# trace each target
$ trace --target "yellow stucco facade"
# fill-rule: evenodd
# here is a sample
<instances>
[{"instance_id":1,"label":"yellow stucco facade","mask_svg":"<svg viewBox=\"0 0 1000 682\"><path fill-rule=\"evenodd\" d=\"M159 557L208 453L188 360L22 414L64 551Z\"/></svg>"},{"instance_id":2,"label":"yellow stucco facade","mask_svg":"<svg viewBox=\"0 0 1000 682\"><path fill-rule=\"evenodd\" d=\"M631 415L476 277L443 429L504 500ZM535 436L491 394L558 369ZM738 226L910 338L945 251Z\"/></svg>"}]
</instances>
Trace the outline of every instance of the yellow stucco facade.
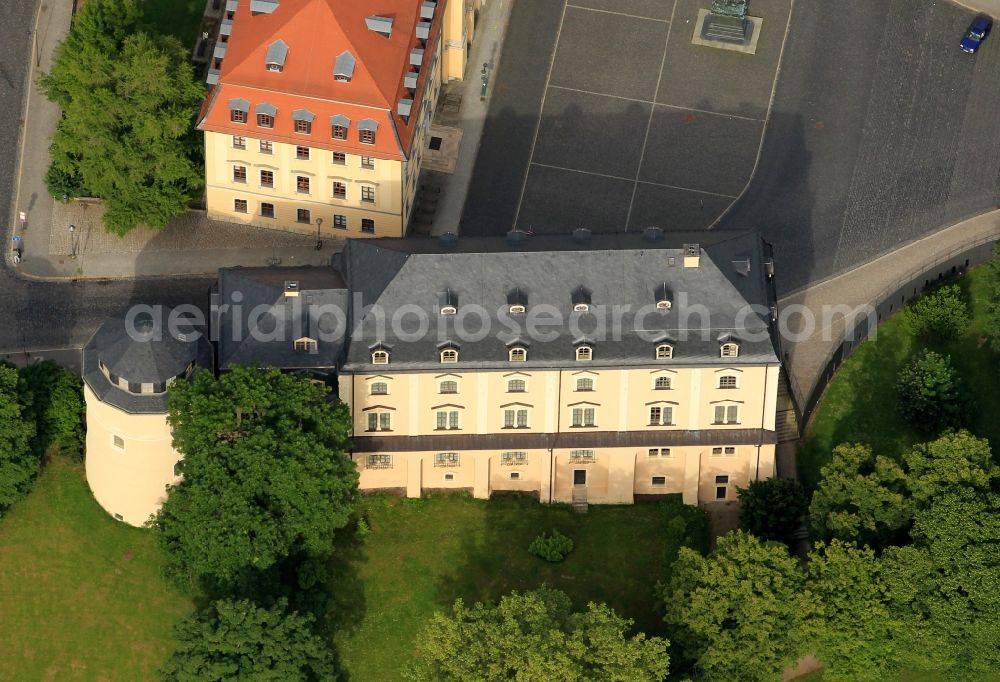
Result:
<instances>
[{"instance_id":1,"label":"yellow stucco facade","mask_svg":"<svg viewBox=\"0 0 1000 682\"><path fill-rule=\"evenodd\" d=\"M341 375L340 396L351 408L362 490L392 490L415 498L427 490L464 489L483 499L498 491L526 491L544 501L570 502L583 488L590 503L633 503L635 496L679 493L690 504L736 499L736 487L774 475L774 426L779 370L777 365L751 366L652 367L621 369L596 368L490 371L392 372ZM417 450L421 442L440 447Z\"/></svg>"},{"instance_id":2,"label":"yellow stucco facade","mask_svg":"<svg viewBox=\"0 0 1000 682\"><path fill-rule=\"evenodd\" d=\"M174 450L166 414L130 414L97 398L89 386L84 386L87 424L86 453L86 472L88 483L97 502L117 519L134 526L142 526L155 513L166 498L166 487L176 482L175 467L181 456Z\"/></svg>"},{"instance_id":3,"label":"yellow stucco facade","mask_svg":"<svg viewBox=\"0 0 1000 682\"><path fill-rule=\"evenodd\" d=\"M267 137L267 131L251 125L244 132L204 130L207 214L212 219L328 237L404 237L413 209L421 162L429 141L427 137L443 82L462 78L473 26L481 1L446 3L441 30L424 58L430 65L430 74L413 115L417 117L411 142L395 145L391 154L377 148L366 152L355 144L340 146L328 133L321 137L303 136L301 141L278 136ZM317 99L288 92L279 96L306 109L315 106ZM399 131L381 130L378 135L399 137ZM316 121L317 130L328 128L326 119ZM313 139L321 140L323 147L309 146Z\"/></svg>"}]
</instances>

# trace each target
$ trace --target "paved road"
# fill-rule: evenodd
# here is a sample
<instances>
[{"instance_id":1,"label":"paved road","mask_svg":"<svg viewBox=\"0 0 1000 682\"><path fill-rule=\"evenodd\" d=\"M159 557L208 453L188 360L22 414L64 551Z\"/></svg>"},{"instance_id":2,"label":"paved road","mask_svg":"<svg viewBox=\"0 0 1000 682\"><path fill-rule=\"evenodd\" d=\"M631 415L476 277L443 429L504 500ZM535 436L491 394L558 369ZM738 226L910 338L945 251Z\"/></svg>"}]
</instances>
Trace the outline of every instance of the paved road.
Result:
<instances>
[{"instance_id":1,"label":"paved road","mask_svg":"<svg viewBox=\"0 0 1000 682\"><path fill-rule=\"evenodd\" d=\"M1000 40L994 35L974 58L962 53L956 45L973 12L948 3L905 0L843 0L832 12L828 3L796 2L761 157L749 189L717 225L723 228L757 228L776 246L780 290L785 294L845 270L963 218L995 207L1000 196L1000 127L995 123L1000 104ZM561 1L540 0L515 6L461 229L469 233L501 234L510 228L528 162L560 19ZM644 220L668 227L691 216L669 196L651 197ZM533 171L524 195L543 197L561 209L560 194L566 188ZM583 207L599 217L605 202L594 191L583 199ZM686 173L684 156L675 159L674 172ZM568 38L565 33L558 40L561 51ZM646 7L642 0L631 0L632 5Z\"/></svg>"},{"instance_id":2,"label":"paved road","mask_svg":"<svg viewBox=\"0 0 1000 682\"><path fill-rule=\"evenodd\" d=\"M178 279L104 283L98 282L66 284L29 282L16 278L6 267L0 266L0 353L36 348L52 349L81 345L105 318L118 313L137 302L175 306L186 302L205 306L209 281L204 279ZM17 148L19 131L14 123L20 120L26 73L32 49L31 35L27 32L32 23L36 0L4 0L0 5L0 119L0 147L4 152L0 157L0 215L6 221L10 215L15 165L13 150Z\"/></svg>"},{"instance_id":3,"label":"paved road","mask_svg":"<svg viewBox=\"0 0 1000 682\"><path fill-rule=\"evenodd\" d=\"M945 2L843 0L834 12L823 12L821 3L797 2L761 160L748 193L721 223L721 227L757 227L774 243L779 261L781 289L788 292L845 270L960 219L993 208L1000 197L1000 87L1000 41L993 36L974 58L961 52L956 45L973 13Z\"/></svg>"}]
</instances>

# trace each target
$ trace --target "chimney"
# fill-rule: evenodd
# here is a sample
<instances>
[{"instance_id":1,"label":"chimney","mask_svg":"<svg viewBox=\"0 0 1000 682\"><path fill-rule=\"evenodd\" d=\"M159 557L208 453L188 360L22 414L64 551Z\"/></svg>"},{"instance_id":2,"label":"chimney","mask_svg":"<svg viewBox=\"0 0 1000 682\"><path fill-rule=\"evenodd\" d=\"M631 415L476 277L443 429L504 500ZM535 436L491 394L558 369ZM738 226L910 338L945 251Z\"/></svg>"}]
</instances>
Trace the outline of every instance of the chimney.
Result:
<instances>
[{"instance_id":1,"label":"chimney","mask_svg":"<svg viewBox=\"0 0 1000 682\"><path fill-rule=\"evenodd\" d=\"M700 264L700 256L701 250L699 244L683 244L683 264L684 268L698 268Z\"/></svg>"}]
</instances>

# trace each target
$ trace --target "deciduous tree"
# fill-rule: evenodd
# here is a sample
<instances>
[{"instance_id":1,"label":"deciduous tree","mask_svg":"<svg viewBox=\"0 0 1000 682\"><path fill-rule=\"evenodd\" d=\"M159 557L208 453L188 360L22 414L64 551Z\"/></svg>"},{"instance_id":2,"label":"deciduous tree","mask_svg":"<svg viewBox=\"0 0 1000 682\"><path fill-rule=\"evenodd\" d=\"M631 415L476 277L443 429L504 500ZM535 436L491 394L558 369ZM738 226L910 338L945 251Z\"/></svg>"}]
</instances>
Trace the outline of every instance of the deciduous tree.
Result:
<instances>
[{"instance_id":1,"label":"deciduous tree","mask_svg":"<svg viewBox=\"0 0 1000 682\"><path fill-rule=\"evenodd\" d=\"M816 537L823 540L838 539L880 549L895 541L903 539L912 515L906 487L906 476L901 467L892 459L873 455L869 446L858 444L841 444L834 449L831 462L822 468L820 484L813 495L810 507L810 523Z\"/></svg>"},{"instance_id":2,"label":"deciduous tree","mask_svg":"<svg viewBox=\"0 0 1000 682\"><path fill-rule=\"evenodd\" d=\"M806 495L799 481L792 479L773 479L751 481L747 489L740 488L738 492L741 505L740 512L740 524L741 528L763 540L773 540L791 544L793 532L800 527L808 506Z\"/></svg>"},{"instance_id":3,"label":"deciduous tree","mask_svg":"<svg viewBox=\"0 0 1000 682\"><path fill-rule=\"evenodd\" d=\"M139 226L164 227L170 218L184 211L203 185L199 162L200 144L192 125L204 93L193 74L186 49L174 38L141 32L141 7L136 0L88 0L77 16L69 35L57 49L53 70L40 79L41 89L64 110L51 144L51 165L46 179L53 197L92 195L105 201L104 223L108 230L121 235Z\"/></svg>"},{"instance_id":4,"label":"deciduous tree","mask_svg":"<svg viewBox=\"0 0 1000 682\"><path fill-rule=\"evenodd\" d=\"M898 401L897 405L900 415L914 428L924 434L937 435L948 428L959 428L968 422L969 402L966 398L961 380L951 363L950 357L925 349L900 371L897 382Z\"/></svg>"},{"instance_id":5,"label":"deciduous tree","mask_svg":"<svg viewBox=\"0 0 1000 682\"><path fill-rule=\"evenodd\" d=\"M31 450L31 441L35 433L35 423L25 420L22 414L21 397L25 391L17 370L12 366L0 364L0 514L22 498L30 489L38 473L40 462L38 455Z\"/></svg>"},{"instance_id":6,"label":"deciduous tree","mask_svg":"<svg viewBox=\"0 0 1000 682\"><path fill-rule=\"evenodd\" d=\"M175 650L162 671L162 678L168 682L220 682L232 680L281 680L311 682L337 679L335 658L331 649L312 629L313 616L289 612L283 599L268 609L247 600L232 601L222 600L213 603L210 607L180 621L174 629Z\"/></svg>"},{"instance_id":7,"label":"deciduous tree","mask_svg":"<svg viewBox=\"0 0 1000 682\"><path fill-rule=\"evenodd\" d=\"M521 594L514 592L500 600L499 604L477 603L469 609L461 600L456 601L451 614L436 613L417 641L417 662L406 671L408 679L421 682L529 680L560 682L612 680L623 682L644 682L663 679L668 671L667 641L642 634L627 636L632 624L605 605L591 603L585 612L572 612L570 599L562 592L546 589Z\"/></svg>"},{"instance_id":8,"label":"deciduous tree","mask_svg":"<svg viewBox=\"0 0 1000 682\"><path fill-rule=\"evenodd\" d=\"M942 492L950 492L958 488L970 488L980 491L989 491L1000 479L1000 470L993 461L989 442L983 438L976 438L965 430L945 435L933 441L916 445L903 457L909 471L907 483L913 501L919 506L928 504L931 499Z\"/></svg>"},{"instance_id":9,"label":"deciduous tree","mask_svg":"<svg viewBox=\"0 0 1000 682\"><path fill-rule=\"evenodd\" d=\"M24 417L36 424L36 434L32 441L32 448L39 456L51 445L57 445L61 454L78 459L82 457L84 434L83 424L85 409L82 392L82 383L76 375L50 361L32 363L20 371L25 387L25 402Z\"/></svg>"},{"instance_id":10,"label":"deciduous tree","mask_svg":"<svg viewBox=\"0 0 1000 682\"><path fill-rule=\"evenodd\" d=\"M889 609L881 566L872 549L862 549L834 540L828 546L820 542L810 554L808 569L809 588L815 593L820 606L813 629L815 633L814 653L824 666L824 679L833 682L873 681L895 679L906 653L900 650L893 636L895 617Z\"/></svg>"},{"instance_id":11,"label":"deciduous tree","mask_svg":"<svg viewBox=\"0 0 1000 682\"><path fill-rule=\"evenodd\" d=\"M357 486L357 469L345 452L351 425L345 405L327 400L328 389L272 369L235 367L217 379L209 372L197 372L191 382L174 382L168 399L169 421L174 433L174 446L182 455L182 481L172 488L154 523L172 561L172 569L181 576L203 579L221 588L239 583L255 572L268 570L288 555L323 556L333 551L334 532L348 523Z\"/></svg>"},{"instance_id":12,"label":"deciduous tree","mask_svg":"<svg viewBox=\"0 0 1000 682\"><path fill-rule=\"evenodd\" d=\"M753 681L780 679L783 670L810 650L809 624L814 617L816 607L813 596L807 589L805 575L782 543L763 543L752 535L737 531L718 539L717 549L706 558L684 547L681 551L668 582L660 588L666 610L665 620L670 625L671 641L678 645L686 658L694 663L694 669L708 679Z\"/></svg>"},{"instance_id":13,"label":"deciduous tree","mask_svg":"<svg viewBox=\"0 0 1000 682\"><path fill-rule=\"evenodd\" d=\"M913 333L932 340L951 340L964 334L969 325L969 312L960 287L955 284L941 286L921 297L905 310L906 320Z\"/></svg>"}]
</instances>

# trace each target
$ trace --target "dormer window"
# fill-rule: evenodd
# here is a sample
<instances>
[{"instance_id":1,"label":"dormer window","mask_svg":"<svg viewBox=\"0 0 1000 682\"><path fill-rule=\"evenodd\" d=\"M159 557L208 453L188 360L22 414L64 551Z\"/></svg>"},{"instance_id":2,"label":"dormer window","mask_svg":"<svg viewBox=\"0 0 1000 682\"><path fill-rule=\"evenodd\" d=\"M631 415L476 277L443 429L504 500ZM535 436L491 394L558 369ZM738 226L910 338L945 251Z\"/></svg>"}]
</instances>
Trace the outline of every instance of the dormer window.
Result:
<instances>
[{"instance_id":1,"label":"dormer window","mask_svg":"<svg viewBox=\"0 0 1000 682\"><path fill-rule=\"evenodd\" d=\"M593 354L593 350L591 346L587 345L581 345L576 347L575 352L577 362L578 361L588 361L592 360Z\"/></svg>"},{"instance_id":2,"label":"dormer window","mask_svg":"<svg viewBox=\"0 0 1000 682\"><path fill-rule=\"evenodd\" d=\"M311 134L312 125L315 115L305 109L299 109L293 112L294 128L294 132L302 134Z\"/></svg>"},{"instance_id":3,"label":"dormer window","mask_svg":"<svg viewBox=\"0 0 1000 682\"><path fill-rule=\"evenodd\" d=\"M444 364L453 364L458 362L459 356L458 350L454 348L447 348L440 351L440 362Z\"/></svg>"},{"instance_id":4,"label":"dormer window","mask_svg":"<svg viewBox=\"0 0 1000 682\"><path fill-rule=\"evenodd\" d=\"M509 361L514 362L525 362L527 358L527 349L522 346L516 346L509 349Z\"/></svg>"},{"instance_id":5,"label":"dormer window","mask_svg":"<svg viewBox=\"0 0 1000 682\"><path fill-rule=\"evenodd\" d=\"M458 301L457 294L449 289L440 294L439 299L440 315L453 315L457 314L457 307Z\"/></svg>"},{"instance_id":6,"label":"dormer window","mask_svg":"<svg viewBox=\"0 0 1000 682\"><path fill-rule=\"evenodd\" d=\"M574 312L587 312L590 310L591 300L591 292L584 287L580 286L572 292L571 297Z\"/></svg>"},{"instance_id":7,"label":"dormer window","mask_svg":"<svg viewBox=\"0 0 1000 682\"><path fill-rule=\"evenodd\" d=\"M299 351L316 352L318 347L317 340L306 337L294 341L294 350Z\"/></svg>"},{"instance_id":8,"label":"dormer window","mask_svg":"<svg viewBox=\"0 0 1000 682\"><path fill-rule=\"evenodd\" d=\"M526 312L527 300L527 295L518 288L516 288L508 292L507 297L508 309L510 314L523 314Z\"/></svg>"},{"instance_id":9,"label":"dormer window","mask_svg":"<svg viewBox=\"0 0 1000 682\"><path fill-rule=\"evenodd\" d=\"M738 357L739 349L739 344L732 342L722 343L720 351L721 357L728 358L733 358Z\"/></svg>"},{"instance_id":10,"label":"dormer window","mask_svg":"<svg viewBox=\"0 0 1000 682\"><path fill-rule=\"evenodd\" d=\"M245 124L247 122L250 105L247 100L238 98L229 100L230 118L233 123Z\"/></svg>"},{"instance_id":11,"label":"dormer window","mask_svg":"<svg viewBox=\"0 0 1000 682\"><path fill-rule=\"evenodd\" d=\"M255 112L257 120L257 126L265 128L274 128L274 120L277 112L276 107L268 103L263 103L255 106Z\"/></svg>"},{"instance_id":12,"label":"dormer window","mask_svg":"<svg viewBox=\"0 0 1000 682\"><path fill-rule=\"evenodd\" d=\"M657 360L671 359L673 354L673 347L669 344L664 343L656 346L655 352L655 356Z\"/></svg>"},{"instance_id":13,"label":"dormer window","mask_svg":"<svg viewBox=\"0 0 1000 682\"><path fill-rule=\"evenodd\" d=\"M379 365L385 365L389 364L389 354L388 350L382 349L378 349L373 351L371 355L372 360L372 364Z\"/></svg>"},{"instance_id":14,"label":"dormer window","mask_svg":"<svg viewBox=\"0 0 1000 682\"><path fill-rule=\"evenodd\" d=\"M338 82L350 82L353 76L356 60L350 51L344 51L337 56L334 68L334 79Z\"/></svg>"},{"instance_id":15,"label":"dormer window","mask_svg":"<svg viewBox=\"0 0 1000 682\"><path fill-rule=\"evenodd\" d=\"M666 282L664 282L657 286L654 293L656 304L656 310L665 311L672 309L672 294Z\"/></svg>"},{"instance_id":16,"label":"dormer window","mask_svg":"<svg viewBox=\"0 0 1000 682\"><path fill-rule=\"evenodd\" d=\"M271 72L282 72L289 49L287 44L282 40L277 40L268 47L265 58L266 69Z\"/></svg>"},{"instance_id":17,"label":"dormer window","mask_svg":"<svg viewBox=\"0 0 1000 682\"><path fill-rule=\"evenodd\" d=\"M377 122L371 119L363 119L358 123L359 135L359 142L363 144L367 144L371 145L375 144L375 136L378 126Z\"/></svg>"},{"instance_id":18,"label":"dormer window","mask_svg":"<svg viewBox=\"0 0 1000 682\"><path fill-rule=\"evenodd\" d=\"M333 139L342 140L347 140L347 132L350 124L350 120L347 116L341 115L335 115L330 117L331 131L331 135Z\"/></svg>"}]
</instances>

